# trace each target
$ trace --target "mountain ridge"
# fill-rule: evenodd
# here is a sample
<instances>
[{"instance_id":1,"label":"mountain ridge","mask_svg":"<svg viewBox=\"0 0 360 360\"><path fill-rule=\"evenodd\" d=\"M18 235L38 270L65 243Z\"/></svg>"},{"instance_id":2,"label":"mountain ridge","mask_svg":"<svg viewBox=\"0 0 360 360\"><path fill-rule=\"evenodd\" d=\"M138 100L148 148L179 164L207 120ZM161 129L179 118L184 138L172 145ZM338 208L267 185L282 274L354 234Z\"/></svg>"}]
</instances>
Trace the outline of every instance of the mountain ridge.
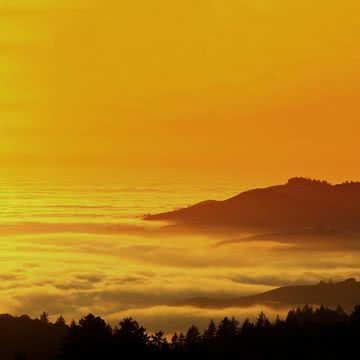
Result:
<instances>
[{"instance_id":1,"label":"mountain ridge","mask_svg":"<svg viewBox=\"0 0 360 360\"><path fill-rule=\"evenodd\" d=\"M239 228L243 230L280 231L307 230L312 229L360 230L360 182L347 182L333 185L325 181L315 180L298 177L288 179L286 184L254 189L243 192L223 201L211 200L204 201L185 208L158 214L145 216L144 220L166 220L178 224L200 227L230 227Z\"/></svg>"},{"instance_id":2,"label":"mountain ridge","mask_svg":"<svg viewBox=\"0 0 360 360\"><path fill-rule=\"evenodd\" d=\"M360 282L353 278L350 278L336 283L330 282L321 282L315 285L293 285L280 287L258 294L239 297L227 298L207 298L199 297L186 300L181 304L202 308L223 308L241 306L263 305L276 306L298 306L307 304L316 305L322 305L333 306L340 305L346 307L350 307L354 306L360 302Z\"/></svg>"}]
</instances>

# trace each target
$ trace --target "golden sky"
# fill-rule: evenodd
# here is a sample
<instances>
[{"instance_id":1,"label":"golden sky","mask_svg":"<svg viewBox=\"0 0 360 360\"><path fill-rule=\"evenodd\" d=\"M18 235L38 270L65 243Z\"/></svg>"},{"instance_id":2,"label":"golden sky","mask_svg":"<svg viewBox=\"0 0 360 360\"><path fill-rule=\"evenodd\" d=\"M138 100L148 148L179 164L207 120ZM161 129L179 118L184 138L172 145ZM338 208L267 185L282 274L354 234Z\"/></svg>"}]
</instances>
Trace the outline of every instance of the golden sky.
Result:
<instances>
[{"instance_id":1,"label":"golden sky","mask_svg":"<svg viewBox=\"0 0 360 360\"><path fill-rule=\"evenodd\" d=\"M95 171L106 168L109 173L114 170L143 175L150 173L195 177L202 176L230 179L262 179L267 182L295 175L304 175L339 180L360 178L358 136L360 128L359 91L360 32L358 22L360 3L356 0L173 0L120 0L0 0L0 112L0 169L3 174L25 168L34 174L52 169L66 172L80 167Z\"/></svg>"}]
</instances>

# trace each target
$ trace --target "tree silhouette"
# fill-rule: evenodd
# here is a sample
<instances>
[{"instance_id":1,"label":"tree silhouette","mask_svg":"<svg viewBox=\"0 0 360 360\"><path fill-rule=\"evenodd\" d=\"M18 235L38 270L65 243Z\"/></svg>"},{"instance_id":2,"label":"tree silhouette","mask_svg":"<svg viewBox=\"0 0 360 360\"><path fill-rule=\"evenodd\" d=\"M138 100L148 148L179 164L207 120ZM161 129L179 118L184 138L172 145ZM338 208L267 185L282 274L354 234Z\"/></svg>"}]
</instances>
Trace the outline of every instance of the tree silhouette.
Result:
<instances>
[{"instance_id":1,"label":"tree silhouette","mask_svg":"<svg viewBox=\"0 0 360 360\"><path fill-rule=\"evenodd\" d=\"M252 333L254 329L254 324L247 318L246 318L243 323L241 330L241 334L248 335Z\"/></svg>"},{"instance_id":2,"label":"tree silhouette","mask_svg":"<svg viewBox=\"0 0 360 360\"><path fill-rule=\"evenodd\" d=\"M265 328L269 328L271 325L270 321L269 320L263 311L261 311L258 316L256 322L255 327L259 329Z\"/></svg>"},{"instance_id":3,"label":"tree silhouette","mask_svg":"<svg viewBox=\"0 0 360 360\"><path fill-rule=\"evenodd\" d=\"M215 322L212 320L211 320L207 328L204 332L202 338L203 338L203 342L209 346L214 344L216 340L217 330L217 328Z\"/></svg>"},{"instance_id":4,"label":"tree silhouette","mask_svg":"<svg viewBox=\"0 0 360 360\"><path fill-rule=\"evenodd\" d=\"M171 340L170 347L171 350L173 355L176 357L177 357L181 356L184 352L185 346L185 336L183 333L177 334L177 332L175 332Z\"/></svg>"},{"instance_id":5,"label":"tree silhouette","mask_svg":"<svg viewBox=\"0 0 360 360\"><path fill-rule=\"evenodd\" d=\"M233 359L277 359L281 360L310 358L319 359L360 359L358 343L360 332L360 306L356 306L349 316L340 305L333 310L323 306L314 309L308 305L289 311L285 321L277 317L272 323L262 311L256 319L255 324L246 318L242 325L234 318L225 317L218 323L211 321L201 336L198 328L193 324L186 333L175 333L169 343L162 331L149 335L139 323L131 318L123 319L114 330L101 318L90 314L80 319L77 324L74 320L68 327L61 316L53 323L44 319L32 319L27 316L16 317L6 314L0 315L0 360L93 360L97 359L112 360L133 358L150 359L195 359L206 358Z\"/></svg>"},{"instance_id":6,"label":"tree silhouette","mask_svg":"<svg viewBox=\"0 0 360 360\"><path fill-rule=\"evenodd\" d=\"M77 325L73 322L70 328L63 351L63 358L76 359L80 357L90 359L95 359L100 357L105 358L108 356L112 339L112 329L104 320L99 317L95 317L92 313L79 320L79 324Z\"/></svg>"},{"instance_id":7,"label":"tree silhouette","mask_svg":"<svg viewBox=\"0 0 360 360\"><path fill-rule=\"evenodd\" d=\"M49 322L49 316L47 312L46 314L45 310L40 316L40 321L42 321L44 323L48 324Z\"/></svg>"},{"instance_id":8,"label":"tree silhouette","mask_svg":"<svg viewBox=\"0 0 360 360\"><path fill-rule=\"evenodd\" d=\"M59 326L64 327L66 326L66 322L63 316L59 316L56 320L55 325Z\"/></svg>"},{"instance_id":9,"label":"tree silhouette","mask_svg":"<svg viewBox=\"0 0 360 360\"><path fill-rule=\"evenodd\" d=\"M158 357L166 355L169 352L170 348L169 344L167 340L162 331L160 331L150 336L149 344L152 354Z\"/></svg>"},{"instance_id":10,"label":"tree silhouette","mask_svg":"<svg viewBox=\"0 0 360 360\"><path fill-rule=\"evenodd\" d=\"M185 348L187 352L196 352L199 350L201 342L201 337L199 329L194 325L192 325L188 330L185 337Z\"/></svg>"},{"instance_id":11,"label":"tree silhouette","mask_svg":"<svg viewBox=\"0 0 360 360\"><path fill-rule=\"evenodd\" d=\"M351 325L357 329L358 331L360 328L360 305L356 305L350 316Z\"/></svg>"},{"instance_id":12,"label":"tree silhouette","mask_svg":"<svg viewBox=\"0 0 360 360\"><path fill-rule=\"evenodd\" d=\"M119 323L119 328L116 328L114 334L114 341L117 354L122 352L136 354L138 355L146 353L146 351L149 341L149 337L147 333L145 328L139 325L139 323L131 318L126 318Z\"/></svg>"}]
</instances>

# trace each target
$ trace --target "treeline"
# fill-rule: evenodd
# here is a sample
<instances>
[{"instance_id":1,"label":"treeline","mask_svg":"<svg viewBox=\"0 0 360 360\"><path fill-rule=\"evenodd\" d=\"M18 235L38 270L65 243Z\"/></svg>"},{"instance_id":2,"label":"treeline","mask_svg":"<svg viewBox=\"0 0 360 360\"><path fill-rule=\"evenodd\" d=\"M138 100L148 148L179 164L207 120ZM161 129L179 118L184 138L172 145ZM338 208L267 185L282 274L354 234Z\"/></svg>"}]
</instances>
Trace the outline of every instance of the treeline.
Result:
<instances>
[{"instance_id":1,"label":"treeline","mask_svg":"<svg viewBox=\"0 0 360 360\"><path fill-rule=\"evenodd\" d=\"M277 318L272 323L262 311L254 322L247 319L241 323L234 318L225 318L218 323L211 321L203 333L193 324L186 333L176 333L170 338L166 338L162 331L151 335L136 321L131 318L126 318L113 328L101 318L90 314L80 319L77 324L74 320L69 326L61 316L54 324L50 322L46 313L43 313L39 319L31 319L27 316L15 317L8 315L0 315L0 359L19 360L81 360L94 359L105 360L134 358L173 359L205 358L234 359L354 359L360 358L360 306L356 306L349 315L339 306L334 310L322 306L315 309L307 305L302 308L289 311L285 319Z\"/></svg>"}]
</instances>

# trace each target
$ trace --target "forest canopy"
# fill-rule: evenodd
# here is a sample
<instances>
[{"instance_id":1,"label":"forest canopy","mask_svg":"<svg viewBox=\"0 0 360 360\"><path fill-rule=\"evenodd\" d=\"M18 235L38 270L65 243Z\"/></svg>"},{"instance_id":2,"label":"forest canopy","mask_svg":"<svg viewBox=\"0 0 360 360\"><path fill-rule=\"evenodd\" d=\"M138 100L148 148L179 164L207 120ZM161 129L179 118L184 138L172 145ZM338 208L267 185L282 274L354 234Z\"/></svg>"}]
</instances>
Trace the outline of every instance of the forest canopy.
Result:
<instances>
[{"instance_id":1,"label":"forest canopy","mask_svg":"<svg viewBox=\"0 0 360 360\"><path fill-rule=\"evenodd\" d=\"M360 354L357 343L360 333L360 306L356 306L350 314L345 313L341 306L331 309L321 306L315 309L307 304L301 308L291 310L284 319L277 317L274 321L270 321L264 312L259 313L255 321L246 319L241 322L234 318L226 317L217 323L210 321L208 327L202 331L194 324L184 333L176 333L167 337L163 331L151 334L133 318L126 318L120 321L117 326L111 327L103 318L90 314L68 325L61 316L53 323L49 321L48 315L44 312L37 320L26 316L15 317L10 315L0 315L0 358L12 360L31 360L120 359L130 357L162 359L181 359L210 357L229 358L235 355L239 359L287 359L295 354L295 358L302 358L309 355L320 358L337 358L347 355Z\"/></svg>"}]
</instances>

